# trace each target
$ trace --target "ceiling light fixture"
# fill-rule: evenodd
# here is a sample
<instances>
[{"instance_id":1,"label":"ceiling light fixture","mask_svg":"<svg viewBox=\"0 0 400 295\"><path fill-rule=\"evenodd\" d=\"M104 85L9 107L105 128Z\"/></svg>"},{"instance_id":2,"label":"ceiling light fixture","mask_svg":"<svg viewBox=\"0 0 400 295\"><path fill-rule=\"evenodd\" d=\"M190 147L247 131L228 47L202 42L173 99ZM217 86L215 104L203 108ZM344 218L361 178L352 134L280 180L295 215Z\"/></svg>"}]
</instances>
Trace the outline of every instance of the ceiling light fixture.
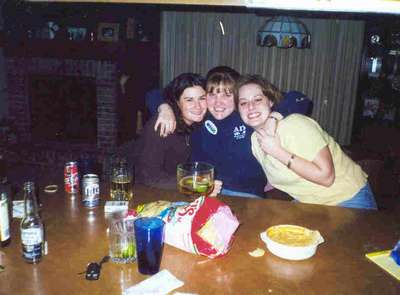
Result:
<instances>
[{"instance_id":1,"label":"ceiling light fixture","mask_svg":"<svg viewBox=\"0 0 400 295\"><path fill-rule=\"evenodd\" d=\"M257 45L265 47L271 47L276 46L280 48L310 48L311 42L311 36L306 26L302 22L295 18L287 16L278 16L268 19L258 32L257 35Z\"/></svg>"}]
</instances>

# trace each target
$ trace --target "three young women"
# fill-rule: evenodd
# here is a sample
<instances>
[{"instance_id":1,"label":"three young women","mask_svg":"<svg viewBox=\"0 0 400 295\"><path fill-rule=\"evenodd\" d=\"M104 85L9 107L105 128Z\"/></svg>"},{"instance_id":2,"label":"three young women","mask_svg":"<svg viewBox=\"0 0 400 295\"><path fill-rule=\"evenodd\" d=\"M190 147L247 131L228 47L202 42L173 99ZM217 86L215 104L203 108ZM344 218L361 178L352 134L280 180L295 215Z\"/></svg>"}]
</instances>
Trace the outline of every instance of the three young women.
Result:
<instances>
[{"instance_id":1,"label":"three young women","mask_svg":"<svg viewBox=\"0 0 400 295\"><path fill-rule=\"evenodd\" d=\"M191 135L191 160L207 162L214 165L217 178L222 181L222 194L231 196L252 197L264 197L264 188L267 182L262 169L251 152L251 130L242 120L236 109L233 91L236 82L240 75L236 70L226 66L219 66L210 70L207 75L206 89L207 113L203 122ZM308 113L311 101L301 93L296 91L287 92L282 104L278 110L285 115L292 112ZM153 110L163 101L153 101ZM168 120L164 120L167 125L174 125ZM161 112L161 117L168 117Z\"/></svg>"}]
</instances>

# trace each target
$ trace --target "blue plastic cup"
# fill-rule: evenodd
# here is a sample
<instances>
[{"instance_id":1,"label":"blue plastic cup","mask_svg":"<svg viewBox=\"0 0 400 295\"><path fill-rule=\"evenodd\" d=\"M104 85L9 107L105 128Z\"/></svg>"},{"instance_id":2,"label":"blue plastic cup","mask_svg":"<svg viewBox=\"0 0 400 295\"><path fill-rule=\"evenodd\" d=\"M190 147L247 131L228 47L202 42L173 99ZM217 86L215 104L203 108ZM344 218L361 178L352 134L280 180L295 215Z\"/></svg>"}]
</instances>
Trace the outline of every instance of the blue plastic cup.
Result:
<instances>
[{"instance_id":1,"label":"blue plastic cup","mask_svg":"<svg viewBox=\"0 0 400 295\"><path fill-rule=\"evenodd\" d=\"M134 224L135 232L136 245L137 257L138 269L141 274L154 274L159 271L162 254L163 250L164 240L164 226L165 224L163 220L157 217L144 217L136 219Z\"/></svg>"}]
</instances>

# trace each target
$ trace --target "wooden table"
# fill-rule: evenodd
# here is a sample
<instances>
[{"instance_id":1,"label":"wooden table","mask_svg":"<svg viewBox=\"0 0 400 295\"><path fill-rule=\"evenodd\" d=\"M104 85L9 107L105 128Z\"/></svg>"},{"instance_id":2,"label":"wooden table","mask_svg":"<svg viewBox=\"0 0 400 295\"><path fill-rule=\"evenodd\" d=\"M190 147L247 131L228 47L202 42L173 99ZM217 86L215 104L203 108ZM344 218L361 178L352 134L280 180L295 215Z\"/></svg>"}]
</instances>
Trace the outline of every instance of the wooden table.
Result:
<instances>
[{"instance_id":1,"label":"wooden table","mask_svg":"<svg viewBox=\"0 0 400 295\"><path fill-rule=\"evenodd\" d=\"M400 283L364 257L366 252L388 249L392 247L400 236L399 217L387 213L294 203L276 200L261 200L221 197L234 211L241 222L231 250L225 257L214 259L193 255L167 245L165 247L161 265L161 269L167 269L186 284L175 291L202 294L400 294ZM0 261L6 268L5 272L0 273L0 294L121 294L122 290L141 281L147 277L138 273L136 263L126 265L114 264L110 262L103 265L100 281L88 281L78 273L83 271L88 262L98 261L108 253L107 227L102 206L92 210L82 207L79 198L72 199L62 193L50 195L41 193L43 205L41 212L46 229L48 244L48 253L38 265L26 264L21 256L19 220L14 219L12 223L12 243L6 248L1 249L4 255ZM253 258L247 254L258 247L265 248L258 234L268 227L277 224L296 224L319 230L327 242L320 245L315 256L307 260L295 262L281 259L268 252L261 258ZM176 192L170 192L136 186L134 204L158 200L183 200Z\"/></svg>"}]
</instances>

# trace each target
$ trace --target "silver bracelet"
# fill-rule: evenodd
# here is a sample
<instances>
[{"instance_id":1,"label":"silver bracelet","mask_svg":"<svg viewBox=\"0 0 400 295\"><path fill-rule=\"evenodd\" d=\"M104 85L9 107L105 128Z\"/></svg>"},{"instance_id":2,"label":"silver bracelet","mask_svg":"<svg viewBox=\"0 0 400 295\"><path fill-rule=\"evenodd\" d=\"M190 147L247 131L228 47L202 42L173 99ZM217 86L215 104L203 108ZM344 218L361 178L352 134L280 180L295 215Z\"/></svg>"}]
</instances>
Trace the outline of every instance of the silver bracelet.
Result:
<instances>
[{"instance_id":1,"label":"silver bracelet","mask_svg":"<svg viewBox=\"0 0 400 295\"><path fill-rule=\"evenodd\" d=\"M295 156L296 155L292 154L287 164L287 168L290 169L291 167L291 165L295 157Z\"/></svg>"}]
</instances>

